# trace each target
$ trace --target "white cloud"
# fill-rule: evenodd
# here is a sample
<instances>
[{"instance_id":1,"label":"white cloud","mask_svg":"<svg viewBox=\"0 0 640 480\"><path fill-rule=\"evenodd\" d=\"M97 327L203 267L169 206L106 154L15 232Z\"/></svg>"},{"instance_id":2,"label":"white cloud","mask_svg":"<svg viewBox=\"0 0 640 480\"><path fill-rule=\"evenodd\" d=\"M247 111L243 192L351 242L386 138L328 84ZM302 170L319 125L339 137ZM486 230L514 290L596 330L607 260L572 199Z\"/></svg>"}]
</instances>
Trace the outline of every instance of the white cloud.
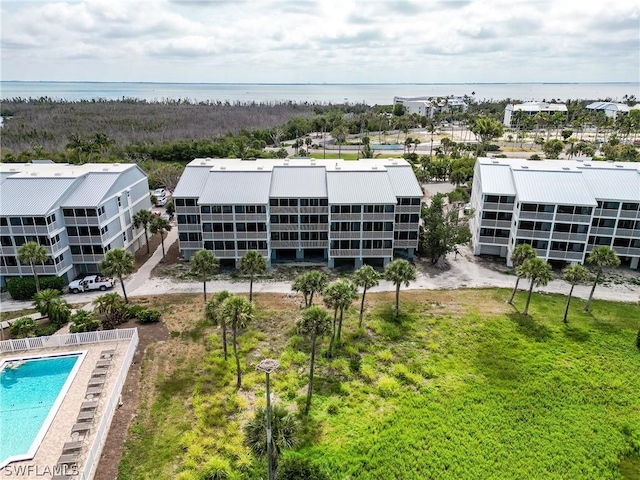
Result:
<instances>
[{"instance_id":1,"label":"white cloud","mask_svg":"<svg viewBox=\"0 0 640 480\"><path fill-rule=\"evenodd\" d=\"M175 81L192 82L443 82L638 81L640 66L640 8L635 0L622 0L606 3L577 0L371 0L252 0L236 1L214 0L118 0L36 1L7 0L2 3L2 79L33 80Z\"/></svg>"}]
</instances>

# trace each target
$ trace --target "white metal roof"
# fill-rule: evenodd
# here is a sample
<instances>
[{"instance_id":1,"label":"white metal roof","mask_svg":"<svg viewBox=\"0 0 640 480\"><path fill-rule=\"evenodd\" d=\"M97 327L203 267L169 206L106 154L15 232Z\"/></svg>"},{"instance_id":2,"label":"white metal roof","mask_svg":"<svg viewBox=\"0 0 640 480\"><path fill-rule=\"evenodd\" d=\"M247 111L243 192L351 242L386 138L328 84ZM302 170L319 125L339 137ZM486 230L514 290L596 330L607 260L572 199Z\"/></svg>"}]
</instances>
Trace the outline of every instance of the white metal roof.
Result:
<instances>
[{"instance_id":1,"label":"white metal roof","mask_svg":"<svg viewBox=\"0 0 640 480\"><path fill-rule=\"evenodd\" d=\"M279 166L274 168L271 177L270 197L275 198L302 198L306 197L311 198L327 198L326 171L324 167L301 167L291 166L287 167Z\"/></svg>"},{"instance_id":2,"label":"white metal roof","mask_svg":"<svg viewBox=\"0 0 640 480\"><path fill-rule=\"evenodd\" d=\"M331 171L327 172L327 182L328 200L330 204L396 204L397 199L386 171L382 170L378 171L367 171L363 172L345 171Z\"/></svg>"},{"instance_id":3,"label":"white metal roof","mask_svg":"<svg viewBox=\"0 0 640 480\"><path fill-rule=\"evenodd\" d=\"M56 209L60 206L62 198L77 180L73 178L57 178L19 177L9 177L4 180L0 188L0 216L43 216Z\"/></svg>"},{"instance_id":4,"label":"white metal roof","mask_svg":"<svg viewBox=\"0 0 640 480\"><path fill-rule=\"evenodd\" d=\"M211 167L211 165L191 165L195 162L191 162L185 169L181 176L179 181L172 195L175 197L189 197L196 198L200 196L208 178Z\"/></svg>"},{"instance_id":5,"label":"white metal roof","mask_svg":"<svg viewBox=\"0 0 640 480\"><path fill-rule=\"evenodd\" d=\"M103 173L105 174L90 173L77 180L77 184L70 195L63 201L62 206L67 207L77 207L98 206L102 201L108 191L119 175L118 173Z\"/></svg>"},{"instance_id":6,"label":"white metal roof","mask_svg":"<svg viewBox=\"0 0 640 480\"><path fill-rule=\"evenodd\" d=\"M555 103L537 102L525 102L525 103L513 105L513 111L540 112L556 112L554 111L568 112L566 104Z\"/></svg>"},{"instance_id":7,"label":"white metal roof","mask_svg":"<svg viewBox=\"0 0 640 480\"><path fill-rule=\"evenodd\" d=\"M607 102L594 102L589 104L584 108L594 110L605 110L625 112L629 112L629 106L625 104L621 103Z\"/></svg>"},{"instance_id":8,"label":"white metal roof","mask_svg":"<svg viewBox=\"0 0 640 480\"><path fill-rule=\"evenodd\" d=\"M606 199L636 202L640 202L640 170L635 170L621 167L614 169L610 168L597 168L597 166L580 168L582 175L595 198L602 200ZM599 162L592 162L592 165Z\"/></svg>"},{"instance_id":9,"label":"white metal roof","mask_svg":"<svg viewBox=\"0 0 640 480\"><path fill-rule=\"evenodd\" d=\"M516 193L510 166L509 165L488 163L480 163L480 179L482 183L482 190L484 194L505 195L515 195Z\"/></svg>"},{"instance_id":10,"label":"white metal roof","mask_svg":"<svg viewBox=\"0 0 640 480\"><path fill-rule=\"evenodd\" d=\"M572 205L597 206L597 203L582 174L578 171L547 171L520 169L514 169L512 172L518 200L521 202Z\"/></svg>"},{"instance_id":11,"label":"white metal roof","mask_svg":"<svg viewBox=\"0 0 640 480\"><path fill-rule=\"evenodd\" d=\"M198 204L218 204L265 205L269 203L269 194L271 179L271 172L267 171L211 171L206 178L206 182L199 196Z\"/></svg>"},{"instance_id":12,"label":"white metal roof","mask_svg":"<svg viewBox=\"0 0 640 480\"><path fill-rule=\"evenodd\" d=\"M411 166L407 165L387 165L386 169L394 192L397 197L423 197L423 192L414 174Z\"/></svg>"}]
</instances>

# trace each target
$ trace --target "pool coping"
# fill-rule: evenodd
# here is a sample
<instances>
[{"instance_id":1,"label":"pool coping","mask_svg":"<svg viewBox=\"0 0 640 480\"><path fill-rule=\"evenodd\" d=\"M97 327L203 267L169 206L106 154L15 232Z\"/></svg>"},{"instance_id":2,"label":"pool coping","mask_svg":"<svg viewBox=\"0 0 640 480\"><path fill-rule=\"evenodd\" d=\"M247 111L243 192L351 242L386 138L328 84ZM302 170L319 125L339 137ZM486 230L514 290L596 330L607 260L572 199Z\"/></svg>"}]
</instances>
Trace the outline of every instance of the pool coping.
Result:
<instances>
[{"instance_id":1,"label":"pool coping","mask_svg":"<svg viewBox=\"0 0 640 480\"><path fill-rule=\"evenodd\" d=\"M35 360L53 357L65 357L78 355L78 359L69 373L65 382L59 392L56 398L42 424L37 434L26 453L11 456L0 462L0 470L10 463L20 461L30 460L34 458L43 440L52 424L65 397L86 357L88 350L75 351L62 353L39 354L25 355L16 357L0 359L0 373L6 368L8 363L23 360Z\"/></svg>"}]
</instances>

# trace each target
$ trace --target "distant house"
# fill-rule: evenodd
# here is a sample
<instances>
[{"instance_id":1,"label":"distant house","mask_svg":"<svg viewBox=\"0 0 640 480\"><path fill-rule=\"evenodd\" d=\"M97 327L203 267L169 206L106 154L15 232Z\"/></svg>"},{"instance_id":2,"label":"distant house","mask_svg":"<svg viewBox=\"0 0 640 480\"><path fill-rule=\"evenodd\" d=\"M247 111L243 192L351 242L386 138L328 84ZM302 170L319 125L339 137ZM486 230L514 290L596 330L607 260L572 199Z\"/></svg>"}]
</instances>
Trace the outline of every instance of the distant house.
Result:
<instances>
[{"instance_id":1,"label":"distant house","mask_svg":"<svg viewBox=\"0 0 640 480\"><path fill-rule=\"evenodd\" d=\"M0 285L4 286L9 278L33 275L31 266L19 263L17 256L20 247L27 242L34 241L46 248L48 257L44 264L35 266L38 275L62 276L67 282L82 274L99 272L99 263L104 257L104 253L112 249L123 248L133 253L144 244L144 231L133 227L132 217L138 210L151 208L147 175L136 164L93 164L75 165L55 163L48 161L35 161L31 163L0 163Z\"/></svg>"},{"instance_id":2,"label":"distant house","mask_svg":"<svg viewBox=\"0 0 640 480\"><path fill-rule=\"evenodd\" d=\"M603 111L607 117L614 118L619 114L628 114L631 108L625 104L620 103L606 102L593 102L585 107L588 111L595 112Z\"/></svg>"},{"instance_id":3,"label":"distant house","mask_svg":"<svg viewBox=\"0 0 640 480\"><path fill-rule=\"evenodd\" d=\"M515 112L522 112L527 115L534 116L539 113L544 113L553 114L556 112L561 112L566 116L568 112L566 105L561 103L533 102L527 102L520 104L509 104L505 107L504 120L504 126L509 127L513 126L515 118Z\"/></svg>"},{"instance_id":4,"label":"distant house","mask_svg":"<svg viewBox=\"0 0 640 480\"><path fill-rule=\"evenodd\" d=\"M452 111L458 111L463 112L467 110L468 106L463 96L451 96L444 97L430 97L426 96L414 97L394 97L394 104L402 104L405 108L407 114L417 114L428 118L433 119L436 113L444 113Z\"/></svg>"}]
</instances>

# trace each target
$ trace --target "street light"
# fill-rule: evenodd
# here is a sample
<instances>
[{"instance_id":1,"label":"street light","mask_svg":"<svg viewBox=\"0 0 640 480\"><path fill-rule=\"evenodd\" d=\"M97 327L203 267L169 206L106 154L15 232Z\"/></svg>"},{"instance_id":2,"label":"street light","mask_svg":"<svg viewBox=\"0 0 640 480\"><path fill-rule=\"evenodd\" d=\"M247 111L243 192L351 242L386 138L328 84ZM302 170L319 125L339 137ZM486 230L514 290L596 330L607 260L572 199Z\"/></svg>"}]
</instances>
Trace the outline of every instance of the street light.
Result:
<instances>
[{"instance_id":1,"label":"street light","mask_svg":"<svg viewBox=\"0 0 640 480\"><path fill-rule=\"evenodd\" d=\"M268 469L268 480L274 480L275 473L273 469L272 454L272 440L271 419L270 386L269 375L279 367L279 361L272 359L264 359L257 365L256 369L266 374L266 397L267 401L266 414L267 436L267 447Z\"/></svg>"}]
</instances>

